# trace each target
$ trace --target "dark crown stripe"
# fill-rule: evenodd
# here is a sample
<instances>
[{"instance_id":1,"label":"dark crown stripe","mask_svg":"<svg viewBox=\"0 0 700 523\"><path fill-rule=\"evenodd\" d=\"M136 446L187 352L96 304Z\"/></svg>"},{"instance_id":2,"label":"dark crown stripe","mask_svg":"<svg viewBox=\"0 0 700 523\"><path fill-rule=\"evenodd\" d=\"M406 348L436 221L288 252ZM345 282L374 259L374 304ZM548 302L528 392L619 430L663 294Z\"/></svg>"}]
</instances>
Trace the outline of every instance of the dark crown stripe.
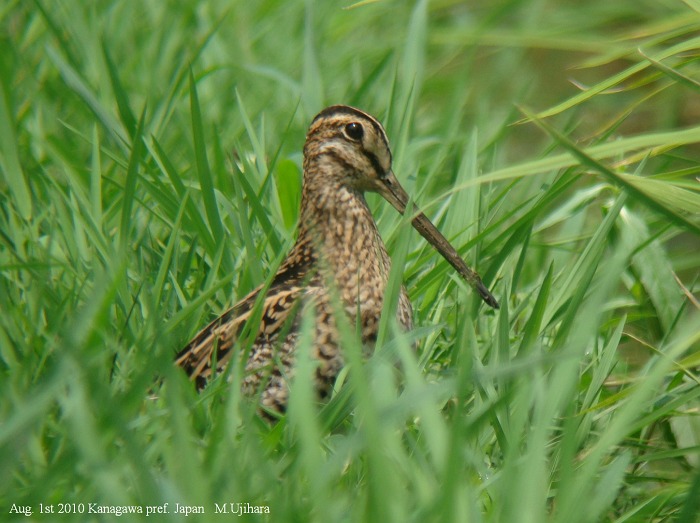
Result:
<instances>
[{"instance_id":1,"label":"dark crown stripe","mask_svg":"<svg viewBox=\"0 0 700 523\"><path fill-rule=\"evenodd\" d=\"M380 122L370 115L354 107L343 105L333 105L322 110L313 120L312 124L321 119L328 119L340 115L353 116L370 122L379 136L381 136L387 147L389 147L388 140L385 132Z\"/></svg>"},{"instance_id":2,"label":"dark crown stripe","mask_svg":"<svg viewBox=\"0 0 700 523\"><path fill-rule=\"evenodd\" d=\"M370 115L356 108L344 105L334 105L326 108L319 113L314 119L312 123L322 118L327 118L339 115L350 115L370 120L381 128L378 122Z\"/></svg>"}]
</instances>

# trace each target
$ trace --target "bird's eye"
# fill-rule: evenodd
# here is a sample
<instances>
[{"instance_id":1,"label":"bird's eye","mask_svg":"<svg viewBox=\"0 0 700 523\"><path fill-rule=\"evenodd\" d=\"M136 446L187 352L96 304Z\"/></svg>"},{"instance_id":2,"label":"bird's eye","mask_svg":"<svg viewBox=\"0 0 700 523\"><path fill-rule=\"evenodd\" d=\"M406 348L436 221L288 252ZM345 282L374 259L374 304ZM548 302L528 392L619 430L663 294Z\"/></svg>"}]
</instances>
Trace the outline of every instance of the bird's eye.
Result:
<instances>
[{"instance_id":1,"label":"bird's eye","mask_svg":"<svg viewBox=\"0 0 700 523\"><path fill-rule=\"evenodd\" d=\"M364 131L362 125L358 123L354 122L346 125L345 128L345 132L348 137L353 140L359 141L362 139Z\"/></svg>"}]
</instances>

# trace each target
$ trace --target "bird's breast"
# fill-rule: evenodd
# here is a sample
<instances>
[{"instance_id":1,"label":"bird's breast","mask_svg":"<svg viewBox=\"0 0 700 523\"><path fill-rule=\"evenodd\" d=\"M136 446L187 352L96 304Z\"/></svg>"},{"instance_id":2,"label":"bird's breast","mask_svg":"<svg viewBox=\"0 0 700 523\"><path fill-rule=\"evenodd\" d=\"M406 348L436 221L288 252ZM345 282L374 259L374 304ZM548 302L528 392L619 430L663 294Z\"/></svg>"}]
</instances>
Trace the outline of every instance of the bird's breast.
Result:
<instances>
[{"instance_id":1,"label":"bird's breast","mask_svg":"<svg viewBox=\"0 0 700 523\"><path fill-rule=\"evenodd\" d=\"M374 221L366 206L358 206L342 220L335 219L318 237L319 263L324 284L333 286L341 299L348 317L360 322L363 340L367 342L375 341L391 268L391 261ZM407 293L402 286L397 313L397 319L404 328L409 329L412 325L412 312Z\"/></svg>"}]
</instances>

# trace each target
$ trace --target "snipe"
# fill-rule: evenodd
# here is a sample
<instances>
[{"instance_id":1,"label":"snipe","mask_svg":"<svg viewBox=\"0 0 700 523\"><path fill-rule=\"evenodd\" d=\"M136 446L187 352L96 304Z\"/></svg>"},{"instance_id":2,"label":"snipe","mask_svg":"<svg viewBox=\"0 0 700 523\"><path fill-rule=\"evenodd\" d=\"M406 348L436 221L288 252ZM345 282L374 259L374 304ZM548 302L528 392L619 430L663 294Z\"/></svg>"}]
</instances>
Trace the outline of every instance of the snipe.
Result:
<instances>
[{"instance_id":1,"label":"snipe","mask_svg":"<svg viewBox=\"0 0 700 523\"><path fill-rule=\"evenodd\" d=\"M364 196L365 191L377 192L403 214L409 204L409 198L392 171L392 157L386 134L381 124L369 114L348 106L336 105L324 109L314 118L307 135L304 149L302 198L297 240L272 280L263 301L261 322L247 361L242 388L247 395L260 391L262 407L279 412L285 411L288 397L287 380L293 376L295 352L299 331L300 305L314 307L316 323L313 354L318 361L315 376L319 397L327 396L344 363L331 306L331 286L339 294L348 318L357 324L364 344L371 346L376 340L385 289L389 276L391 262ZM212 364L216 361L216 371L221 371L232 359L234 342L251 314L263 287L259 287L198 333L177 356L176 363L185 369L201 389L212 375ZM409 211L413 215L412 224L445 258L491 307L498 308L498 303L482 282L478 274L468 267L452 246L425 216L414 207ZM407 330L412 329L412 307L406 291L402 286L396 314L398 322Z\"/></svg>"}]
</instances>

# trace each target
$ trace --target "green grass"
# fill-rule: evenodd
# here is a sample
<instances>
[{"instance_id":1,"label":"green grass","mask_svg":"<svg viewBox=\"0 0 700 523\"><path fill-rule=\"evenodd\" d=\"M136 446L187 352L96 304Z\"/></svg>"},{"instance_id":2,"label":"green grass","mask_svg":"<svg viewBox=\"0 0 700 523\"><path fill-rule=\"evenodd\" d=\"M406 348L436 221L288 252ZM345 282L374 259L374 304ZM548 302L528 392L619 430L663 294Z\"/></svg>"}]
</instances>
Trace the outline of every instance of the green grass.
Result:
<instances>
[{"instance_id":1,"label":"green grass","mask_svg":"<svg viewBox=\"0 0 700 523\"><path fill-rule=\"evenodd\" d=\"M39 514L40 504L159 505L168 502L171 513L155 520L180 521L173 504L204 505L207 515L186 520L224 521L236 516L214 515L215 503L243 502L270 507L270 516L247 515L250 521L694 522L700 520L700 317L698 301L700 266L700 108L700 4L696 0L555 2L544 0L368 2L348 10L331 2L51 2L7 1L0 9L0 513L5 520L114 521L116 516ZM503 305L499 311L487 310L453 271L387 203L368 197L394 260L391 291L403 280L414 304L416 331L405 335L385 320L376 354L365 362L345 324L349 367L339 391L325 407L315 405L308 379L313 367L302 345L288 416L272 427L257 418L256 406L221 378L199 395L172 362L174 352L204 323L272 275L293 240L300 196L301 148L307 126L316 112L330 103L356 104L383 120L393 145L395 171L410 194L481 275ZM10 513L13 505L33 507L33 519ZM228 371L234 380L242 374L241 358Z\"/></svg>"}]
</instances>

